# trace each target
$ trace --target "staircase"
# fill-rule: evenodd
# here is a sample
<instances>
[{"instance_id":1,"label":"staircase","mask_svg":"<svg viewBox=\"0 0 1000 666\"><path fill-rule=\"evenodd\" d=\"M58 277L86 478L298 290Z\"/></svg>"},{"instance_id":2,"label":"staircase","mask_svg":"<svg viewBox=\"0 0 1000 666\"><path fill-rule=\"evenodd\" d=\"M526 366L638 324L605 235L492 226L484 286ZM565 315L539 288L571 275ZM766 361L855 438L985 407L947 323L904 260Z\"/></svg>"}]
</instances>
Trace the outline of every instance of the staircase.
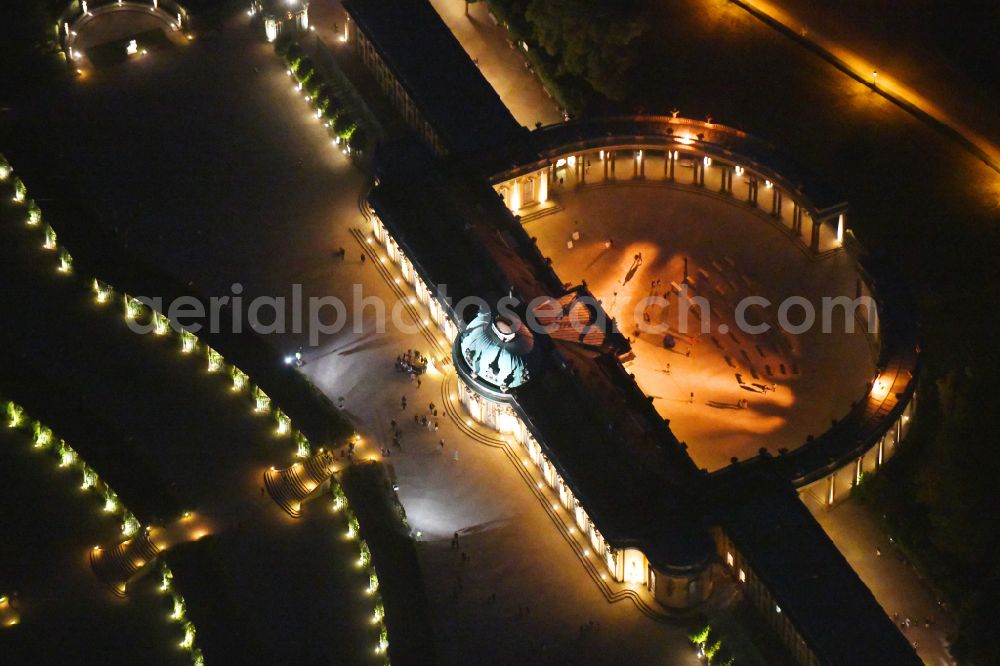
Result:
<instances>
[{"instance_id":1,"label":"staircase","mask_svg":"<svg viewBox=\"0 0 1000 666\"><path fill-rule=\"evenodd\" d=\"M281 508L294 518L300 517L302 501L311 494L336 472L336 459L332 452L323 450L304 462L298 462L285 470L270 469L264 473L265 487L272 498Z\"/></svg>"},{"instance_id":2,"label":"staircase","mask_svg":"<svg viewBox=\"0 0 1000 666\"><path fill-rule=\"evenodd\" d=\"M149 538L147 529L132 538L123 541L108 549L96 547L90 552L91 566L99 580L110 587L117 596L125 597L127 583L142 569L158 556L160 550Z\"/></svg>"}]
</instances>

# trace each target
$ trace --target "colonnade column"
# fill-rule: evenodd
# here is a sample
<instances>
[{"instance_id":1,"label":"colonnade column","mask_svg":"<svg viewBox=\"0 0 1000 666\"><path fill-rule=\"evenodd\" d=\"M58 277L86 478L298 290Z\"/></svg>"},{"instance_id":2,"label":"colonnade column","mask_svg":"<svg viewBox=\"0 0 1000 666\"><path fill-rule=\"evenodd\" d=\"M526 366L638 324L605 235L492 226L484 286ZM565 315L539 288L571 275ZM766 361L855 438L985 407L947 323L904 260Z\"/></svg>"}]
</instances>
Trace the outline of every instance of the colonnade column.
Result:
<instances>
[{"instance_id":1,"label":"colonnade column","mask_svg":"<svg viewBox=\"0 0 1000 666\"><path fill-rule=\"evenodd\" d=\"M616 153L613 151L609 151L610 165L610 175L613 180L615 176L616 158Z\"/></svg>"},{"instance_id":2,"label":"colonnade column","mask_svg":"<svg viewBox=\"0 0 1000 666\"><path fill-rule=\"evenodd\" d=\"M643 150L640 150L638 154L639 166L639 178L645 178L645 168L646 156Z\"/></svg>"},{"instance_id":3,"label":"colonnade column","mask_svg":"<svg viewBox=\"0 0 1000 666\"><path fill-rule=\"evenodd\" d=\"M812 226L811 232L810 249L814 252L819 252L820 230L821 222L815 218L811 216Z\"/></svg>"},{"instance_id":4,"label":"colonnade column","mask_svg":"<svg viewBox=\"0 0 1000 666\"><path fill-rule=\"evenodd\" d=\"M603 157L602 156L603 168L603 175L604 181L607 181L609 177L609 166L610 156L608 151L602 151Z\"/></svg>"},{"instance_id":5,"label":"colonnade column","mask_svg":"<svg viewBox=\"0 0 1000 666\"><path fill-rule=\"evenodd\" d=\"M831 474L828 478L827 505L829 506L833 506L835 499L835 474Z\"/></svg>"},{"instance_id":6,"label":"colonnade column","mask_svg":"<svg viewBox=\"0 0 1000 666\"><path fill-rule=\"evenodd\" d=\"M771 214L779 218L781 217L782 197L781 191L776 186L772 190L772 209Z\"/></svg>"},{"instance_id":7,"label":"colonnade column","mask_svg":"<svg viewBox=\"0 0 1000 666\"><path fill-rule=\"evenodd\" d=\"M792 230L795 234L801 236L802 232L802 209L798 204L793 202L793 207Z\"/></svg>"},{"instance_id":8,"label":"colonnade column","mask_svg":"<svg viewBox=\"0 0 1000 666\"><path fill-rule=\"evenodd\" d=\"M732 194L732 183L733 167L725 165L720 165L721 173L721 178L720 193L724 193Z\"/></svg>"},{"instance_id":9,"label":"colonnade column","mask_svg":"<svg viewBox=\"0 0 1000 666\"><path fill-rule=\"evenodd\" d=\"M639 168L641 160L641 151L637 151L633 154L632 161L632 178L635 179L639 177Z\"/></svg>"},{"instance_id":10,"label":"colonnade column","mask_svg":"<svg viewBox=\"0 0 1000 666\"><path fill-rule=\"evenodd\" d=\"M748 203L753 207L757 207L758 189L759 184L756 178L751 176L749 179L748 188Z\"/></svg>"},{"instance_id":11,"label":"colonnade column","mask_svg":"<svg viewBox=\"0 0 1000 666\"><path fill-rule=\"evenodd\" d=\"M586 184L587 159L586 154L582 154L577 156L577 163L579 167L580 171L579 184L582 185Z\"/></svg>"}]
</instances>

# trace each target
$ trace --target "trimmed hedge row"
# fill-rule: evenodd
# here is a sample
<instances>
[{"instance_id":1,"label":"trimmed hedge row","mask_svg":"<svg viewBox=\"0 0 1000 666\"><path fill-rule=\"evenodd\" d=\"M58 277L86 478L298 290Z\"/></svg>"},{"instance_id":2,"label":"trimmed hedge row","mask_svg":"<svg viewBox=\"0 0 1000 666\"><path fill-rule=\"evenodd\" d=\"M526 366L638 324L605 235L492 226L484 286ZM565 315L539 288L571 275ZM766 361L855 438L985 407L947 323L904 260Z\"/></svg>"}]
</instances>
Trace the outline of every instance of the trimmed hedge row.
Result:
<instances>
[{"instance_id":1,"label":"trimmed hedge row","mask_svg":"<svg viewBox=\"0 0 1000 666\"><path fill-rule=\"evenodd\" d=\"M289 35L285 39L276 39L275 50L283 57L289 73L297 83L299 89L316 110L318 117L323 123L336 143L343 146L346 153L363 151L367 146L369 134L359 126L359 121L346 107L343 100L338 96L332 85L325 81L312 60Z\"/></svg>"}]
</instances>

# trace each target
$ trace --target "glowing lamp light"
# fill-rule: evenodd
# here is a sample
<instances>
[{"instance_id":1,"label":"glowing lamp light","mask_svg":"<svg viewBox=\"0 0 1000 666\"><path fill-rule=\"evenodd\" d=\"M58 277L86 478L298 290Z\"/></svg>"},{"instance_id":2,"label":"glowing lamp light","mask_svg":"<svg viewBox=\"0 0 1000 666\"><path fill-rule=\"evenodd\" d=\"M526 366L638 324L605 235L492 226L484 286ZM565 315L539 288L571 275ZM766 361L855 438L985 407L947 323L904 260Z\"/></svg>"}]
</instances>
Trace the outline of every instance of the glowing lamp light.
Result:
<instances>
[{"instance_id":1,"label":"glowing lamp light","mask_svg":"<svg viewBox=\"0 0 1000 666\"><path fill-rule=\"evenodd\" d=\"M181 642L180 645L182 648L189 649L193 646L194 642L195 632L193 625L188 624L185 629L185 634L184 638Z\"/></svg>"},{"instance_id":2,"label":"glowing lamp light","mask_svg":"<svg viewBox=\"0 0 1000 666\"><path fill-rule=\"evenodd\" d=\"M773 184L771 180L765 179L765 186L767 189L771 189L773 186Z\"/></svg>"},{"instance_id":3,"label":"glowing lamp light","mask_svg":"<svg viewBox=\"0 0 1000 666\"><path fill-rule=\"evenodd\" d=\"M129 56L136 55L138 52L138 47L136 39L131 39L126 48L126 54Z\"/></svg>"},{"instance_id":4,"label":"glowing lamp light","mask_svg":"<svg viewBox=\"0 0 1000 666\"><path fill-rule=\"evenodd\" d=\"M45 233L45 241L44 239L43 247L48 250L54 250L57 246L57 239L56 232L50 226L46 226Z\"/></svg>"},{"instance_id":5,"label":"glowing lamp light","mask_svg":"<svg viewBox=\"0 0 1000 666\"><path fill-rule=\"evenodd\" d=\"M108 288L101 286L95 279L94 284L95 299L99 303L103 303L107 302L110 298L110 291Z\"/></svg>"},{"instance_id":6,"label":"glowing lamp light","mask_svg":"<svg viewBox=\"0 0 1000 666\"><path fill-rule=\"evenodd\" d=\"M14 187L14 193L12 198L15 203L23 203L27 194L27 190L25 185L19 178L15 178Z\"/></svg>"},{"instance_id":7,"label":"glowing lamp light","mask_svg":"<svg viewBox=\"0 0 1000 666\"><path fill-rule=\"evenodd\" d=\"M879 375L877 375L873 384L871 391L872 398L880 401L885 399L888 395L891 384L888 380L883 378Z\"/></svg>"},{"instance_id":8,"label":"glowing lamp light","mask_svg":"<svg viewBox=\"0 0 1000 666\"><path fill-rule=\"evenodd\" d=\"M28 216L26 222L27 226L32 227L38 226L42 219L41 209L32 201L29 205Z\"/></svg>"}]
</instances>

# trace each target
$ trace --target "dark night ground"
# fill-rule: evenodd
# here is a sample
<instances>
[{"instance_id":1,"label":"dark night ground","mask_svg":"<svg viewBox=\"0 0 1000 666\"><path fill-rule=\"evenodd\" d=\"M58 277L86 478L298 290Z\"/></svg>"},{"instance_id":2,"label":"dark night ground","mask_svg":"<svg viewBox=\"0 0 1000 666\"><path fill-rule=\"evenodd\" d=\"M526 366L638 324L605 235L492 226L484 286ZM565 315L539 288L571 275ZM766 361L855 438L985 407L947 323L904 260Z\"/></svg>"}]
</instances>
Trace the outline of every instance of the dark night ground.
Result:
<instances>
[{"instance_id":1,"label":"dark night ground","mask_svg":"<svg viewBox=\"0 0 1000 666\"><path fill-rule=\"evenodd\" d=\"M130 441L143 470L155 482L147 486L136 470L119 470L114 486L127 506L136 504L159 516L173 517L178 505L203 510L220 531L211 549L200 549L175 580L180 591L204 569L225 574L190 594L221 612L203 616L191 609L207 659L222 652L219 646L268 647L248 655L275 663L283 658L364 663L376 640L370 625L371 601L362 594L366 579L355 566L356 548L343 539L343 519L330 513L325 502L307 506L306 517L295 523L258 492L266 465L288 463L292 449L289 440L275 438L271 420L252 416L248 398L231 394L226 377L206 377L203 360L179 355L176 340L134 335L125 328L117 304L97 307L81 279L56 273L56 255L41 248L41 233L23 228L23 211L5 203L0 235L0 275L6 295L0 303L0 321L19 323L0 327L0 362L9 374L5 397L31 402L58 404L46 422L102 474L97 458L114 455L105 450L88 457L87 441L102 450L104 430L90 431L78 420L59 422L77 406L91 413L90 424L113 423L110 431ZM27 437L4 433L3 500L10 509L0 517L0 532L25 538L6 538L2 556L3 592L19 591L27 608L20 627L0 633L3 654L31 654L13 663L46 663L42 649L52 650L51 658L88 659L115 654L120 662L134 662L147 652L152 663L173 663L178 636L153 598L149 582L138 584L135 602L119 602L99 586L86 561L87 549L98 542L107 546L118 539L116 526L101 513L99 500L80 493L78 475L60 474L51 457L25 447ZM177 501L149 490L165 482Z\"/></svg>"}]
</instances>

